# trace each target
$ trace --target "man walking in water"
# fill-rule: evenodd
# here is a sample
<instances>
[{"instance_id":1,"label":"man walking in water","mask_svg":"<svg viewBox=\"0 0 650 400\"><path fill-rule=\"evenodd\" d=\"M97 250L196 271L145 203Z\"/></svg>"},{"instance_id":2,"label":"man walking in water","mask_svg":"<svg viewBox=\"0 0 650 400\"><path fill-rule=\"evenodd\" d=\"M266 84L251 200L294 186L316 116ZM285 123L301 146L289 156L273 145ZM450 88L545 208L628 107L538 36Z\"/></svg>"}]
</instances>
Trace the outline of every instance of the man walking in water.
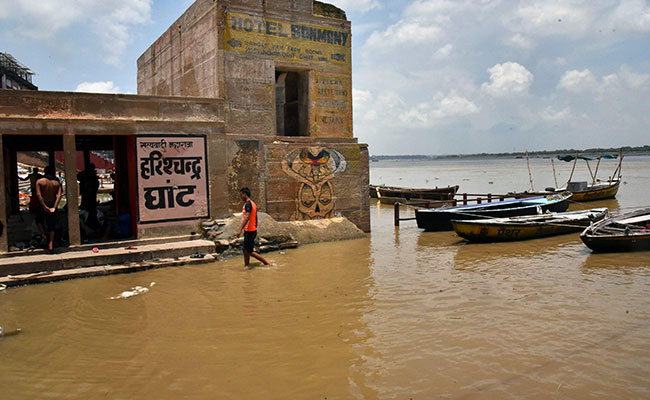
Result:
<instances>
[{"instance_id":1,"label":"man walking in water","mask_svg":"<svg viewBox=\"0 0 650 400\"><path fill-rule=\"evenodd\" d=\"M36 181L36 195L41 208L36 218L37 223L45 226L44 232L48 232L48 236L43 235L43 239L48 240L48 250L52 251L56 225L56 212L61 196L62 191L60 182L56 177L54 167L49 166L44 169L45 176Z\"/></svg>"},{"instance_id":2,"label":"man walking in water","mask_svg":"<svg viewBox=\"0 0 650 400\"><path fill-rule=\"evenodd\" d=\"M257 232L257 208L255 203L250 199L251 193L247 187L243 187L240 191L241 198L244 203L242 211L243 212L242 223L239 230L236 235L238 238L241 234L242 230L244 231L244 237L243 250L245 267L248 267L251 256L266 265L271 265L268 261L260 255L254 251L254 245Z\"/></svg>"}]
</instances>

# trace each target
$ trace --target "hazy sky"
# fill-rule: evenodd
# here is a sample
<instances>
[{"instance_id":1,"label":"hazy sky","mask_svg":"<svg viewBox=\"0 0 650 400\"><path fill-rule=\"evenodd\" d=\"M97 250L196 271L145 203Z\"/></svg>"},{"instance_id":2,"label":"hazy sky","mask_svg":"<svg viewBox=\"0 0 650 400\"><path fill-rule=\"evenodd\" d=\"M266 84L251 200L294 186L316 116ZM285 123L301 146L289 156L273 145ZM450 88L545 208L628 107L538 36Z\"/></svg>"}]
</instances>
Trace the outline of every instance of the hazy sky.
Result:
<instances>
[{"instance_id":1,"label":"hazy sky","mask_svg":"<svg viewBox=\"0 0 650 400\"><path fill-rule=\"evenodd\" d=\"M354 135L369 145L371 154L439 154L650 145L650 2L642 0L448 0L329 0L346 11L353 28ZM193 1L187 0L0 0L0 39L5 50L36 72L34 83L42 90L136 93L136 59Z\"/></svg>"}]
</instances>

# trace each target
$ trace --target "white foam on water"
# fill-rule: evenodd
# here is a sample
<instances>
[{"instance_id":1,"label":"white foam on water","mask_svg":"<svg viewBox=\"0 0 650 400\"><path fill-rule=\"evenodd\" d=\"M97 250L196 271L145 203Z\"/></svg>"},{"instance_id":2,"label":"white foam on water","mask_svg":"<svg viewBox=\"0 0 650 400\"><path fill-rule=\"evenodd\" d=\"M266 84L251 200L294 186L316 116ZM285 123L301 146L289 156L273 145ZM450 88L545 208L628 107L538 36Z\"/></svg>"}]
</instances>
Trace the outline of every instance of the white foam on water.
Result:
<instances>
[{"instance_id":1,"label":"white foam on water","mask_svg":"<svg viewBox=\"0 0 650 400\"><path fill-rule=\"evenodd\" d=\"M131 297L139 295L145 293L149 291L149 288L138 286L134 286L136 287L131 288L131 290L124 291L119 294L116 296L110 297L110 299L122 299Z\"/></svg>"}]
</instances>

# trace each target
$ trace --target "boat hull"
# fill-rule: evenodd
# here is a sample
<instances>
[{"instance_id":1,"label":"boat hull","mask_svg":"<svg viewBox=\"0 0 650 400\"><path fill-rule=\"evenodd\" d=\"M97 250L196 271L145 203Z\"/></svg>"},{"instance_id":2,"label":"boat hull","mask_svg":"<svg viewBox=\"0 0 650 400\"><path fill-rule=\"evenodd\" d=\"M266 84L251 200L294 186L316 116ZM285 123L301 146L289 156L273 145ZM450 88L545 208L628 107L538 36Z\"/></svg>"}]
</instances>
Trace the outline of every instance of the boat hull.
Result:
<instances>
[{"instance_id":1,"label":"boat hull","mask_svg":"<svg viewBox=\"0 0 650 400\"><path fill-rule=\"evenodd\" d=\"M371 198L377 198L381 203L388 204L393 204L397 202L404 204L422 204L429 201L435 202L440 201L453 200L459 185L439 188L406 188L382 186L376 186L370 185L369 194Z\"/></svg>"},{"instance_id":2,"label":"boat hull","mask_svg":"<svg viewBox=\"0 0 650 400\"><path fill-rule=\"evenodd\" d=\"M538 214L548 212L565 212L568 208L571 194L563 194L559 195L545 196L534 198L509 200L497 202L456 207L445 207L437 209L420 209L415 211L417 224L419 228L428 231L447 231L453 229L451 220L470 220L479 218L509 217Z\"/></svg>"},{"instance_id":3,"label":"boat hull","mask_svg":"<svg viewBox=\"0 0 650 400\"><path fill-rule=\"evenodd\" d=\"M488 242L525 240L552 236L581 231L592 223L604 219L607 215L607 208L601 208L584 211L580 211L528 217L520 217L485 220L452 220L452 226L458 235L472 242Z\"/></svg>"},{"instance_id":4,"label":"boat hull","mask_svg":"<svg viewBox=\"0 0 650 400\"><path fill-rule=\"evenodd\" d=\"M639 251L650 250L650 208L648 208L621 215L617 217L607 219L591 226L585 229L580 236L585 245L595 252L616 252Z\"/></svg>"},{"instance_id":5,"label":"boat hull","mask_svg":"<svg viewBox=\"0 0 650 400\"><path fill-rule=\"evenodd\" d=\"M594 187L584 191L574 191L572 199L574 201L580 202L600 200L607 199L615 197L618 191L620 185L620 181L614 181L611 185L607 184L603 185L595 185Z\"/></svg>"},{"instance_id":6,"label":"boat hull","mask_svg":"<svg viewBox=\"0 0 650 400\"><path fill-rule=\"evenodd\" d=\"M595 252L618 252L641 251L646 251L650 250L650 233L643 235L634 235L634 237L616 236L603 236L581 235L581 239L585 245Z\"/></svg>"}]
</instances>

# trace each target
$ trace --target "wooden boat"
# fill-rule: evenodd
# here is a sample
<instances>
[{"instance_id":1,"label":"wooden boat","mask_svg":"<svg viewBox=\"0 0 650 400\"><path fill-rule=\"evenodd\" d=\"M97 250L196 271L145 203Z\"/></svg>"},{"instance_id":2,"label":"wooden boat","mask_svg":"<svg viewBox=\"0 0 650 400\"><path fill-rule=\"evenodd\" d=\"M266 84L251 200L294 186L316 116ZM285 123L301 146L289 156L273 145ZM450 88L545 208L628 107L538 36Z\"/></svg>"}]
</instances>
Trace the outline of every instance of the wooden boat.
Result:
<instances>
[{"instance_id":1,"label":"wooden boat","mask_svg":"<svg viewBox=\"0 0 650 400\"><path fill-rule=\"evenodd\" d=\"M650 207L604 220L587 228L582 232L580 237L587 247L596 252L612 252L627 251L650 250Z\"/></svg>"},{"instance_id":2,"label":"wooden boat","mask_svg":"<svg viewBox=\"0 0 650 400\"><path fill-rule=\"evenodd\" d=\"M393 204L397 202L404 204L416 204L428 201L439 201L452 200L457 192L459 187L458 185L445 187L427 188L409 188L386 186L382 185L380 186L370 185L369 194L371 198L378 198L382 203Z\"/></svg>"},{"instance_id":3,"label":"wooden boat","mask_svg":"<svg viewBox=\"0 0 650 400\"><path fill-rule=\"evenodd\" d=\"M427 231L444 231L453 229L451 220L467 220L484 218L507 217L541 214L547 212L565 212L568 208L572 194L566 191L565 193L552 195L519 199L513 199L502 201L487 203L466 205L453 207L447 207L424 209L416 209L415 214L418 227Z\"/></svg>"},{"instance_id":4,"label":"wooden boat","mask_svg":"<svg viewBox=\"0 0 650 400\"><path fill-rule=\"evenodd\" d=\"M597 179L598 169L602 158L615 158L619 156L602 155L597 159L598 163L592 175L589 162L595 159L576 154L575 156L557 156L558 159L569 162L573 161L573 168L568 181L565 187L559 188L550 187L545 189L545 191L536 191L513 193L509 193L516 198L522 198L534 196L547 195L566 191L570 191L573 195L572 200L578 202L601 200L615 197L619 189L621 180L621 173L623 154L620 155L619 162L615 171L609 180L602 181ZM590 185L587 181L572 181L577 160L583 159L586 163L592 178ZM532 176L529 168L529 174L532 188ZM555 168L553 164L554 178L555 176Z\"/></svg>"},{"instance_id":5,"label":"wooden boat","mask_svg":"<svg viewBox=\"0 0 650 400\"><path fill-rule=\"evenodd\" d=\"M546 191L532 192L521 192L511 194L516 198L520 198L533 197L545 195L549 195L566 191L570 191L573 195L572 200L578 202L591 201L607 199L616 197L620 184L620 180L614 180L602 183L598 183L591 185L586 182L572 182L567 185L567 187L558 189L548 187Z\"/></svg>"},{"instance_id":6,"label":"wooden boat","mask_svg":"<svg viewBox=\"0 0 650 400\"><path fill-rule=\"evenodd\" d=\"M595 209L556 213L547 213L539 215L470 220L451 220L452 226L458 235L470 241L479 242L514 241L531 239L582 231L586 227L593 223L604 219L608 214L608 208L593 208Z\"/></svg>"}]
</instances>

